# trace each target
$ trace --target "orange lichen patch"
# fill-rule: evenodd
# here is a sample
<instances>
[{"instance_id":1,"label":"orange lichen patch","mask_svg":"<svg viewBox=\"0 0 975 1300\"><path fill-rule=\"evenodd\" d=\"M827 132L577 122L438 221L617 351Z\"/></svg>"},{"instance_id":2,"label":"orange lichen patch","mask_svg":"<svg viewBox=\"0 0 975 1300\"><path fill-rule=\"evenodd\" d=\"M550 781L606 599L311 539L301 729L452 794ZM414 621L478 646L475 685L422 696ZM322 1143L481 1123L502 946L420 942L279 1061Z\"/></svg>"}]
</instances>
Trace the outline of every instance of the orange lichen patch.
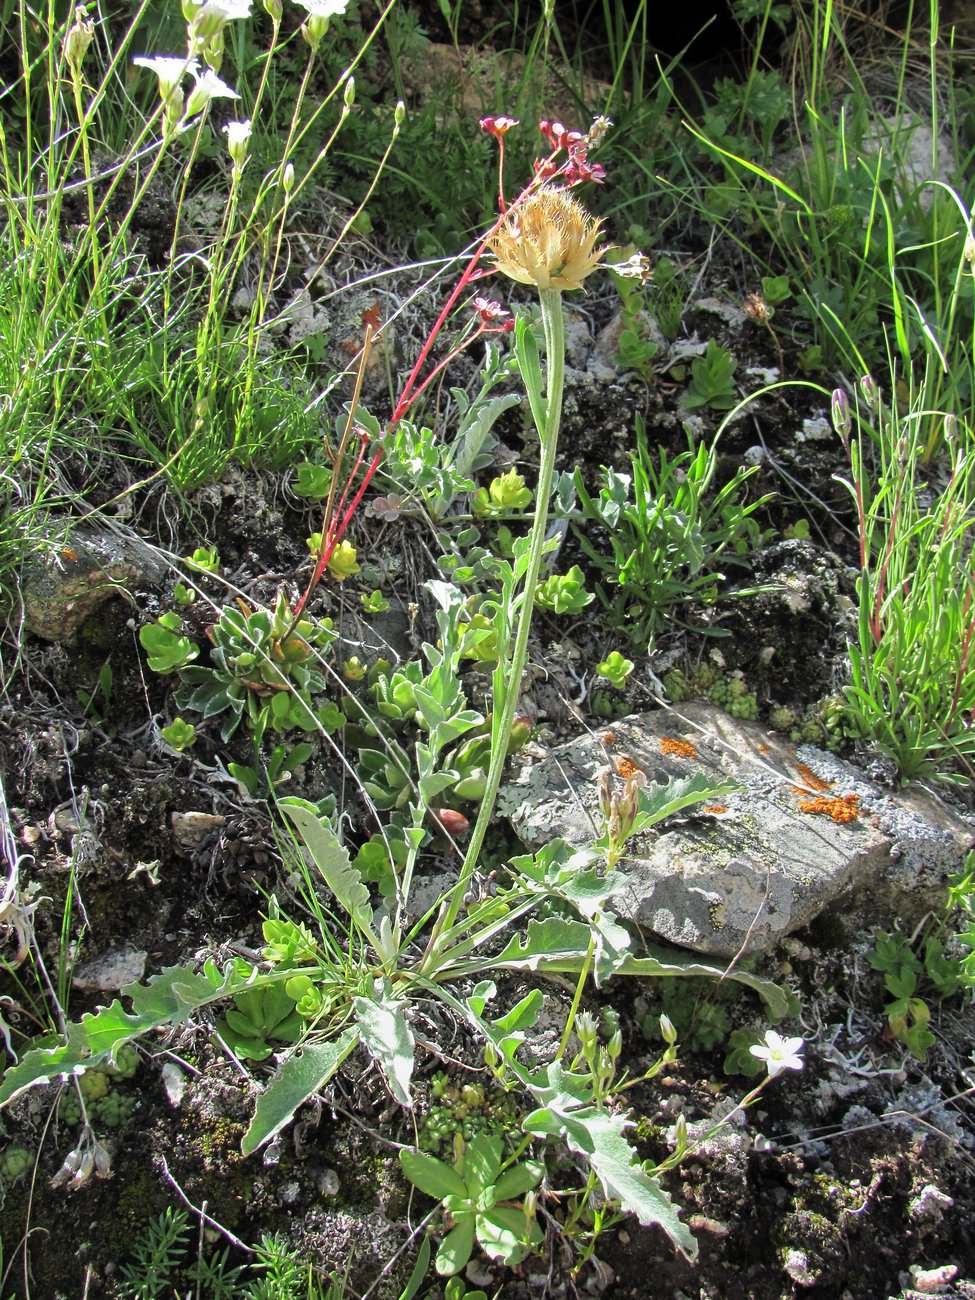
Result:
<instances>
[{"instance_id":1,"label":"orange lichen patch","mask_svg":"<svg viewBox=\"0 0 975 1300\"><path fill-rule=\"evenodd\" d=\"M617 775L626 780L640 774L645 776L645 770L626 755L621 755L615 761Z\"/></svg>"},{"instance_id":2,"label":"orange lichen patch","mask_svg":"<svg viewBox=\"0 0 975 1300\"><path fill-rule=\"evenodd\" d=\"M769 745L763 743L759 743L756 747L758 752L763 753L763 754L768 753L770 749Z\"/></svg>"},{"instance_id":3,"label":"orange lichen patch","mask_svg":"<svg viewBox=\"0 0 975 1300\"><path fill-rule=\"evenodd\" d=\"M833 783L820 777L810 768L806 764L798 763L797 768L803 782L803 786L793 786L795 792L802 795L812 792L818 793L829 789Z\"/></svg>"},{"instance_id":4,"label":"orange lichen patch","mask_svg":"<svg viewBox=\"0 0 975 1300\"><path fill-rule=\"evenodd\" d=\"M699 755L694 745L689 741L665 736L660 739L660 749L663 754L688 759L699 759Z\"/></svg>"},{"instance_id":5,"label":"orange lichen patch","mask_svg":"<svg viewBox=\"0 0 975 1300\"><path fill-rule=\"evenodd\" d=\"M860 796L853 794L835 797L819 797L812 799L800 799L799 804L799 810L804 813L829 816L836 823L848 823L857 819Z\"/></svg>"},{"instance_id":6,"label":"orange lichen patch","mask_svg":"<svg viewBox=\"0 0 975 1300\"><path fill-rule=\"evenodd\" d=\"M707 814L720 815L728 811L727 806L719 804L705 806L702 811Z\"/></svg>"}]
</instances>

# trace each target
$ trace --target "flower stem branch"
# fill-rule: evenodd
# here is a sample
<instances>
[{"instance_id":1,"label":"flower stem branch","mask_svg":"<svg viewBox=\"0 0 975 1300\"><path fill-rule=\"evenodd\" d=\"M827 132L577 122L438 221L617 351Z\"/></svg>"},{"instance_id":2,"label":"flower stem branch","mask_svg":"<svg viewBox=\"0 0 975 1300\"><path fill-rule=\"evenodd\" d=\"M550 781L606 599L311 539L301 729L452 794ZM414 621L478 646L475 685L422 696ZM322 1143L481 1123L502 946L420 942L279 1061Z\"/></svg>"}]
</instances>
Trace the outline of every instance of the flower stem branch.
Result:
<instances>
[{"instance_id":1,"label":"flower stem branch","mask_svg":"<svg viewBox=\"0 0 975 1300\"><path fill-rule=\"evenodd\" d=\"M448 910L439 928L442 935L449 932L457 918L468 885L476 867L487 831L492 819L507 755L507 742L518 707L522 677L526 662L535 595L540 573L561 418L564 382L565 340L560 288L539 290L546 357L546 400L543 420L538 429L541 443L540 467L536 495L537 508L530 538L528 567L524 578L518 624L512 656L506 672L501 664L498 671L503 677L503 704L495 710L495 723L492 729L492 752L484 793L458 880L451 893ZM438 950L435 945L429 959L436 965Z\"/></svg>"}]
</instances>

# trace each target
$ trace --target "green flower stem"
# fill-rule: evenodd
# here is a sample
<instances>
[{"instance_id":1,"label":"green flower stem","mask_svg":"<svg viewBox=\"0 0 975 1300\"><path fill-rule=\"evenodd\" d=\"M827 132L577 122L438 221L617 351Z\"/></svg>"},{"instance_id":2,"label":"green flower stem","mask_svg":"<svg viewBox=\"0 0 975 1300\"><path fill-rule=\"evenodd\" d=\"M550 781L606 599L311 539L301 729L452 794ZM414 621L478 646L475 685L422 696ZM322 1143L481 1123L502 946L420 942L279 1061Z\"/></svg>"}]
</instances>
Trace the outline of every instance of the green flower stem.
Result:
<instances>
[{"instance_id":1,"label":"green flower stem","mask_svg":"<svg viewBox=\"0 0 975 1300\"><path fill-rule=\"evenodd\" d=\"M437 928L441 936L447 935L456 920L491 822L507 756L507 744L519 703L521 682L526 662L535 595L540 572L563 402L565 348L564 327L560 288L539 290L546 359L546 399L544 428L539 427L541 451L536 497L537 507L530 539L529 559L522 590L522 600L514 646L503 689L503 704L495 699L495 714L501 718L493 731L492 753L485 790L458 880L449 897L449 906ZM427 961L436 967L440 945L434 943Z\"/></svg>"},{"instance_id":2,"label":"green flower stem","mask_svg":"<svg viewBox=\"0 0 975 1300\"><path fill-rule=\"evenodd\" d=\"M557 1053L554 1059L559 1062L565 1054L588 978L591 967L595 946L594 934L591 929L587 952L580 972L572 1002Z\"/></svg>"}]
</instances>

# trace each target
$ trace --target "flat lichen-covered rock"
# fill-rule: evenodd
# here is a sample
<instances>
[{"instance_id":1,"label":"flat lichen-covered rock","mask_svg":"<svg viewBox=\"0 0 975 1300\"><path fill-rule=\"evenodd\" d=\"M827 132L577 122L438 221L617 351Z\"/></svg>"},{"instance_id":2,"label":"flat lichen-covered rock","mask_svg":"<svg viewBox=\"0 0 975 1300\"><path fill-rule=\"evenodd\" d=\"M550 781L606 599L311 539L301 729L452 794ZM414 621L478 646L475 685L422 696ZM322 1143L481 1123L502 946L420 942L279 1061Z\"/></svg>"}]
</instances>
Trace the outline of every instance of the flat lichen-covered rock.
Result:
<instances>
[{"instance_id":1,"label":"flat lichen-covered rock","mask_svg":"<svg viewBox=\"0 0 975 1300\"><path fill-rule=\"evenodd\" d=\"M610 755L624 774L632 763L654 783L701 773L740 785L735 793L688 810L633 841L620 867L627 884L611 898L618 915L657 937L717 957L764 951L832 906L860 923L889 925L898 917L910 928L930 908L942 905L946 877L959 868L973 841L973 827L925 789L886 793L847 763L810 745L797 747L756 725L736 720L712 706L688 703L677 710L663 709L614 722L611 742L598 734L585 735L555 749L542 761L525 767L502 792L502 806L523 843L534 849L558 834L577 846L589 842L601 830L595 777Z\"/></svg>"},{"instance_id":2,"label":"flat lichen-covered rock","mask_svg":"<svg viewBox=\"0 0 975 1300\"><path fill-rule=\"evenodd\" d=\"M133 533L121 528L74 529L68 541L40 553L27 565L21 584L25 626L28 631L48 641L71 642L87 618L109 600L135 587L160 587L168 576L169 568L162 554Z\"/></svg>"}]
</instances>

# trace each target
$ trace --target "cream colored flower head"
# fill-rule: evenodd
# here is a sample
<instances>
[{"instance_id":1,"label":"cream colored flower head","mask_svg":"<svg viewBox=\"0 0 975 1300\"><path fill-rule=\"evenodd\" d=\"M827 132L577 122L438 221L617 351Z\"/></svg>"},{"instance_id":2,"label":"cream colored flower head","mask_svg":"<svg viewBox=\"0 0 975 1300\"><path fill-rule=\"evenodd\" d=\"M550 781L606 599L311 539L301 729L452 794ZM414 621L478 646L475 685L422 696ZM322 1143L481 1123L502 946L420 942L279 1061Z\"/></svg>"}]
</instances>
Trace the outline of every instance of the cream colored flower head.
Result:
<instances>
[{"instance_id":1,"label":"cream colored flower head","mask_svg":"<svg viewBox=\"0 0 975 1300\"><path fill-rule=\"evenodd\" d=\"M543 186L510 211L487 246L496 259L498 269L517 282L545 289L571 290L580 288L586 277L599 266L608 246L596 244L602 234L601 223L591 216L581 204L564 189Z\"/></svg>"}]
</instances>

